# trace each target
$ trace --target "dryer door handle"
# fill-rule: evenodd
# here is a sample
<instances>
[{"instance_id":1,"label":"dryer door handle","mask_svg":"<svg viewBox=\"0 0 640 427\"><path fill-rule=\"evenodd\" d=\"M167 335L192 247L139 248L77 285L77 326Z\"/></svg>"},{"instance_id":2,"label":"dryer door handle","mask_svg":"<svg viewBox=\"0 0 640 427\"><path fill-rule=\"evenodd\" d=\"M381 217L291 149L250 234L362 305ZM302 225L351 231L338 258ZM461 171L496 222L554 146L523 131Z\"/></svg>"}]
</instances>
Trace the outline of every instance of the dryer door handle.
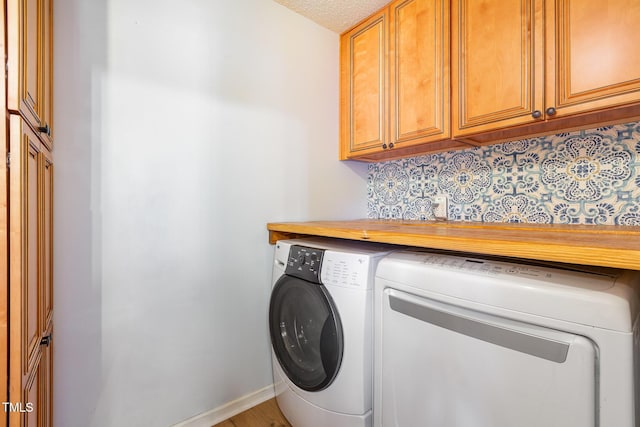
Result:
<instances>
[{"instance_id":1,"label":"dryer door handle","mask_svg":"<svg viewBox=\"0 0 640 427\"><path fill-rule=\"evenodd\" d=\"M491 323L475 318L450 313L427 305L431 300L424 299L425 305L414 302L404 298L400 295L390 293L388 297L391 309L395 311L425 322L471 337L503 347L525 353L554 362L562 363L566 361L570 345L569 343L526 333L510 328ZM484 316L489 316L484 313L478 313ZM433 302L437 304L443 303Z\"/></svg>"}]
</instances>

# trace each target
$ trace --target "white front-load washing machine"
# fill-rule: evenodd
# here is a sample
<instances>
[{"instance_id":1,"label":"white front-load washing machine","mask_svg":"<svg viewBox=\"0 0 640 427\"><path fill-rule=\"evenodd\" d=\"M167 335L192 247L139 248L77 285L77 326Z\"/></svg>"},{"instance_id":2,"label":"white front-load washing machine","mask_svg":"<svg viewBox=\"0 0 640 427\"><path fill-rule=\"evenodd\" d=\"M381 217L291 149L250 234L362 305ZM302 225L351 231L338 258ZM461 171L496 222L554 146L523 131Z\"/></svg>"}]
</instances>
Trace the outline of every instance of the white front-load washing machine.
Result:
<instances>
[{"instance_id":1,"label":"white front-load washing machine","mask_svg":"<svg viewBox=\"0 0 640 427\"><path fill-rule=\"evenodd\" d=\"M380 262L376 272L375 295L375 427L396 427L639 427L640 419L637 415L640 394L639 367L640 328L639 273L635 272L570 266L552 266L448 254L406 251L393 253Z\"/></svg>"},{"instance_id":2,"label":"white front-load washing machine","mask_svg":"<svg viewBox=\"0 0 640 427\"><path fill-rule=\"evenodd\" d=\"M273 375L277 402L282 412L293 427L368 427L372 426L373 372L373 279L378 261L389 252L389 247L349 241L316 239L312 240L284 240L276 242L269 313L269 325L272 347Z\"/></svg>"}]
</instances>

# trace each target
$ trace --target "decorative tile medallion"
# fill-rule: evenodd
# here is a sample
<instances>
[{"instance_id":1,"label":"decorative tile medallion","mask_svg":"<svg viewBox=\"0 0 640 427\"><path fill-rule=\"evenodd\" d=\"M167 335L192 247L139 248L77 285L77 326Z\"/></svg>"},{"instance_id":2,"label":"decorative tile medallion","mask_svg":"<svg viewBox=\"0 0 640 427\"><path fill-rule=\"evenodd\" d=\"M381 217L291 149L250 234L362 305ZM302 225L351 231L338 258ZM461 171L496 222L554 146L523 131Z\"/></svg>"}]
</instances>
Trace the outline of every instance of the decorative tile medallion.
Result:
<instances>
[{"instance_id":1,"label":"decorative tile medallion","mask_svg":"<svg viewBox=\"0 0 640 427\"><path fill-rule=\"evenodd\" d=\"M447 196L449 220L499 222L640 225L640 122L637 122L505 143L453 152L441 153L369 165L368 188L368 214L370 218L418 220L432 220L433 197L441 193Z\"/></svg>"}]
</instances>

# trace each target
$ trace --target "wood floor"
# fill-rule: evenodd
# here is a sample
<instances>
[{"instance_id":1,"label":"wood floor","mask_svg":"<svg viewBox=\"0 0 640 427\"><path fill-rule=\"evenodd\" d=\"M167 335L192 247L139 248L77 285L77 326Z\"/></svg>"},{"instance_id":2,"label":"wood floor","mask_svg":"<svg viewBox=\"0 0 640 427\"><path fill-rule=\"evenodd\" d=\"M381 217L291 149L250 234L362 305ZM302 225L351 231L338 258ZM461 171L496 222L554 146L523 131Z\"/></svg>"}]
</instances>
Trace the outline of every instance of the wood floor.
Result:
<instances>
[{"instance_id":1,"label":"wood floor","mask_svg":"<svg viewBox=\"0 0 640 427\"><path fill-rule=\"evenodd\" d=\"M270 399L258 405L211 427L291 427L277 406L275 399Z\"/></svg>"}]
</instances>

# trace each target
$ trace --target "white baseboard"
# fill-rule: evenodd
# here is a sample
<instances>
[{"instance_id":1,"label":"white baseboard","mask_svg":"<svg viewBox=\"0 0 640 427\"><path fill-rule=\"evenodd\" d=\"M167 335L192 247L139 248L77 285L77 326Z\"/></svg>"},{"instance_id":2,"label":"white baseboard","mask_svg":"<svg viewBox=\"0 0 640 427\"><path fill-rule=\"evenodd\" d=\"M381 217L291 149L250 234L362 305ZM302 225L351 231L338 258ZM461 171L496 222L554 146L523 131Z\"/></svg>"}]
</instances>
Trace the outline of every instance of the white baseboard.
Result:
<instances>
[{"instance_id":1,"label":"white baseboard","mask_svg":"<svg viewBox=\"0 0 640 427\"><path fill-rule=\"evenodd\" d=\"M268 386L223 405L219 407L206 412L174 425L171 427L210 427L263 402L274 397L275 393L273 384Z\"/></svg>"}]
</instances>

